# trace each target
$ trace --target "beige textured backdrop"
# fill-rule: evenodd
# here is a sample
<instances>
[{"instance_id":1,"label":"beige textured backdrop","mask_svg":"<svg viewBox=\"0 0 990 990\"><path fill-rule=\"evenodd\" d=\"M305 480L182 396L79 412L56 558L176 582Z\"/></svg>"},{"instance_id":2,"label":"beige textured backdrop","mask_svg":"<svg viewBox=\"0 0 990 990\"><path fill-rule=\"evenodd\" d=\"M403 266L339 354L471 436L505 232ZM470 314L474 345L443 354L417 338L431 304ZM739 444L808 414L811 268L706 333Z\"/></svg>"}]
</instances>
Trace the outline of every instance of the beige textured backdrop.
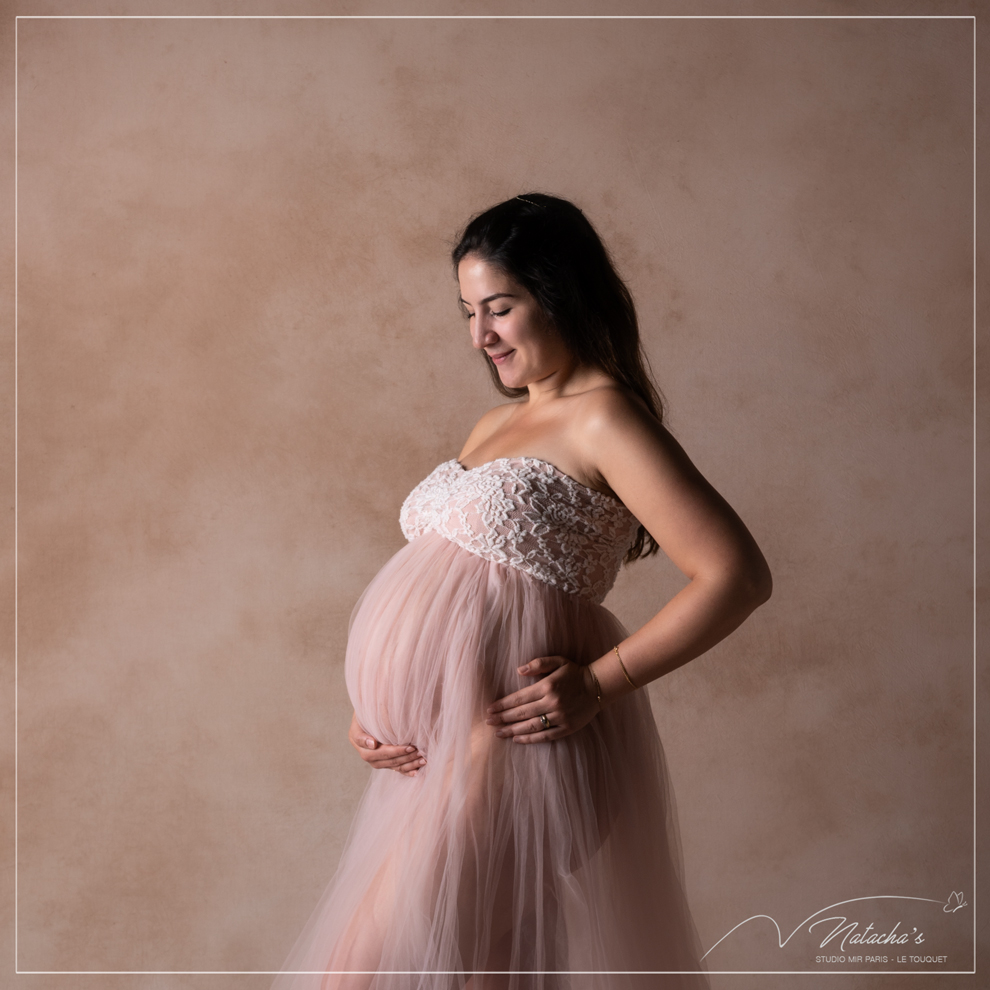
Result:
<instances>
[{"instance_id":1,"label":"beige textured backdrop","mask_svg":"<svg viewBox=\"0 0 990 990\"><path fill-rule=\"evenodd\" d=\"M457 315L447 252L470 213L530 188L574 198L598 225L633 290L675 435L751 528L775 571L775 597L723 645L649 688L676 788L690 898L706 948L750 915L772 915L786 937L805 917L835 902L884 894L939 899L961 890L970 906L952 914L906 901L849 905L848 919L925 930L926 943L896 950L948 954L946 964L877 969L972 968L972 21L819 20L489 21L24 20L18 30L19 965L21 970L275 970L331 874L368 771L349 748L342 660L349 611L364 585L402 542L396 516L404 494L437 463L456 454L476 417L498 400ZM782 951L766 920L743 927L708 957L715 970L815 969L822 928L799 932ZM683 581L667 561L626 568L607 603L631 629L646 620ZM268 987L269 976L107 977L113 987ZM889 986L889 978L724 976L713 986ZM96 986L88 976L9 977L19 987ZM8 13L80 13L98 9L66 4L7 7ZM950 977L912 976L910 987L946 986ZM870 5L823 4L823 13L861 12ZM165 3L129 11L188 13Z\"/></svg>"}]
</instances>

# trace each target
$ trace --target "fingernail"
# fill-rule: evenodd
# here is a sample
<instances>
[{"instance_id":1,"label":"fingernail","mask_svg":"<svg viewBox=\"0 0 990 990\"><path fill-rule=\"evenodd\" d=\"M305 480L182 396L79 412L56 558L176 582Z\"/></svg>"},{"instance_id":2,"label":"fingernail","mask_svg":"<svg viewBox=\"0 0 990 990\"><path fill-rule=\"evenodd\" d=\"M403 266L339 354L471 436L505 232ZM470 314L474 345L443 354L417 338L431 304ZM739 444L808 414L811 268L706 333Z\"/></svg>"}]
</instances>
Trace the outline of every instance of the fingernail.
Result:
<instances>
[{"instance_id":1,"label":"fingernail","mask_svg":"<svg viewBox=\"0 0 990 990\"><path fill-rule=\"evenodd\" d=\"M505 733L501 730L499 730L495 732L495 736L500 737L504 737Z\"/></svg>"},{"instance_id":2,"label":"fingernail","mask_svg":"<svg viewBox=\"0 0 990 990\"><path fill-rule=\"evenodd\" d=\"M410 745L406 747L405 751L408 753L414 752L415 751L415 747Z\"/></svg>"},{"instance_id":3,"label":"fingernail","mask_svg":"<svg viewBox=\"0 0 990 990\"><path fill-rule=\"evenodd\" d=\"M367 747L371 748L374 744L374 740L368 737L365 741Z\"/></svg>"}]
</instances>

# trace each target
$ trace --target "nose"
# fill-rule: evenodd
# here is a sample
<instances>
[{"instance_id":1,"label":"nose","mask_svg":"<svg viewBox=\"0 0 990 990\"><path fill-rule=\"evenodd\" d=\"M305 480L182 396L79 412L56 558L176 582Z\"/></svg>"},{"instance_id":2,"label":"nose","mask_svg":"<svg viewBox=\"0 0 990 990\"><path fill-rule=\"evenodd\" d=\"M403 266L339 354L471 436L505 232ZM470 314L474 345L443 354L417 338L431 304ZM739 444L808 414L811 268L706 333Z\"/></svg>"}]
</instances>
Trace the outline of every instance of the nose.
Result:
<instances>
[{"instance_id":1,"label":"nose","mask_svg":"<svg viewBox=\"0 0 990 990\"><path fill-rule=\"evenodd\" d=\"M471 333L473 346L477 349L482 349L491 345L498 341L498 336L491 324L490 319L486 314L476 314L474 319L471 322Z\"/></svg>"}]
</instances>

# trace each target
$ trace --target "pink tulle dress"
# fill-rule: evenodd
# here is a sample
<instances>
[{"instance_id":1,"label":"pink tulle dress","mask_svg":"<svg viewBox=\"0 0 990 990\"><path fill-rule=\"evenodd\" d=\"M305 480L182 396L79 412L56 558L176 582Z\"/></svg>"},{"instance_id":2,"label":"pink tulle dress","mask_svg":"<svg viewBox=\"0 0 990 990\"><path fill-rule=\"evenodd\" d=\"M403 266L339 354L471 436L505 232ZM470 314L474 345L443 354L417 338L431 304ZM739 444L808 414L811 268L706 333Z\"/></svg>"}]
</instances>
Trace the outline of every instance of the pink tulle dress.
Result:
<instances>
[{"instance_id":1,"label":"pink tulle dress","mask_svg":"<svg viewBox=\"0 0 990 990\"><path fill-rule=\"evenodd\" d=\"M273 990L635 990L707 987L699 942L683 893L676 822L662 748L645 689L622 696L576 733L549 743L523 745L495 736L485 711L490 702L534 682L516 669L537 656L562 655L584 665L604 655L628 634L602 603L634 538L639 523L619 500L585 486L541 459L512 456L467 469L454 459L440 465L412 491L402 506L400 522L408 543L386 563L359 598L351 618L345 665L346 686L360 725L383 744L416 744L428 761L414 778L389 770L374 770L357 810L336 873L274 982Z\"/></svg>"}]
</instances>

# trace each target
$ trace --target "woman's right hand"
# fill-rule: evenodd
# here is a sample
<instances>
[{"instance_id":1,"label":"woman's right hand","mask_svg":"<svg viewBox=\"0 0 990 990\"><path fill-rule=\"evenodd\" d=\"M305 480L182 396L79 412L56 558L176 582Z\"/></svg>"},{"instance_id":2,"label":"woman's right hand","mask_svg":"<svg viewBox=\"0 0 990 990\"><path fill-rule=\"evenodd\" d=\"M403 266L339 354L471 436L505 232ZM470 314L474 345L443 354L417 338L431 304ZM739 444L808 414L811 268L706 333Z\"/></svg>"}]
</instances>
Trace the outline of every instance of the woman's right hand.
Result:
<instances>
[{"instance_id":1,"label":"woman's right hand","mask_svg":"<svg viewBox=\"0 0 990 990\"><path fill-rule=\"evenodd\" d=\"M348 734L348 738L363 760L376 769L393 769L407 776L416 776L418 771L426 762L425 758L414 745L391 746L382 744L365 731L359 724L355 712Z\"/></svg>"}]
</instances>

